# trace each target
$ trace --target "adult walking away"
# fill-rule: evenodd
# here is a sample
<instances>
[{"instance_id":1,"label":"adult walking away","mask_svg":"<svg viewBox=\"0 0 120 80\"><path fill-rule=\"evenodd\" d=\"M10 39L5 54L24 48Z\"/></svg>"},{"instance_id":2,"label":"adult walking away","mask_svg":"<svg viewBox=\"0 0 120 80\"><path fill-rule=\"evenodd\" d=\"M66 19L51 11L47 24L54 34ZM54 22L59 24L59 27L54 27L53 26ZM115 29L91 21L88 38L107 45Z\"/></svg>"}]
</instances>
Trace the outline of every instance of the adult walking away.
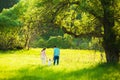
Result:
<instances>
[{"instance_id":1,"label":"adult walking away","mask_svg":"<svg viewBox=\"0 0 120 80\"><path fill-rule=\"evenodd\" d=\"M53 63L55 66L56 62L58 66L59 62L60 49L55 46L54 47L54 63Z\"/></svg>"},{"instance_id":2,"label":"adult walking away","mask_svg":"<svg viewBox=\"0 0 120 80\"><path fill-rule=\"evenodd\" d=\"M46 62L46 51L45 53L46 48L43 48L41 51L41 56L42 64L45 64Z\"/></svg>"}]
</instances>

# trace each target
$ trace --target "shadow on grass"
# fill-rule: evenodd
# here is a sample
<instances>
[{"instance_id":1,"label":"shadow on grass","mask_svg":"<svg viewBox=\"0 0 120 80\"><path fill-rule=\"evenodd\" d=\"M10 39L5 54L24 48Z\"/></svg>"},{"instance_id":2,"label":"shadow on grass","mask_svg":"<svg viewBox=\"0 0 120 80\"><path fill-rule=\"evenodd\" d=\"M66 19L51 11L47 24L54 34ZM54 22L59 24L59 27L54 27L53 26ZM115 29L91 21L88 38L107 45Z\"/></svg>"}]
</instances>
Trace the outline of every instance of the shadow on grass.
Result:
<instances>
[{"instance_id":1,"label":"shadow on grass","mask_svg":"<svg viewBox=\"0 0 120 80\"><path fill-rule=\"evenodd\" d=\"M100 64L94 67L88 68L86 68L74 71L70 70L71 71L66 71L67 69L66 70L62 69L61 70L59 66L49 66L51 67L45 66L32 66L25 68L21 69L17 72L17 76L7 80L119 80L120 78L120 64L115 65L113 64Z\"/></svg>"},{"instance_id":2,"label":"shadow on grass","mask_svg":"<svg viewBox=\"0 0 120 80\"><path fill-rule=\"evenodd\" d=\"M22 50L0 50L0 54L14 54L15 52L24 51Z\"/></svg>"},{"instance_id":3,"label":"shadow on grass","mask_svg":"<svg viewBox=\"0 0 120 80\"><path fill-rule=\"evenodd\" d=\"M107 64L103 63L105 64L100 64L94 67L89 68L85 68L81 70L74 71L67 74L68 77L71 75L77 78L75 79L78 80L120 80L120 71L119 73L120 69L120 64Z\"/></svg>"},{"instance_id":4,"label":"shadow on grass","mask_svg":"<svg viewBox=\"0 0 120 80\"><path fill-rule=\"evenodd\" d=\"M31 66L29 67L20 69L16 74L17 75L7 80L57 80L57 77L59 79L64 72L62 71L55 72L57 71L56 69L54 72L53 68L58 66L49 66L51 67L47 66L40 66L34 67L36 66Z\"/></svg>"}]
</instances>

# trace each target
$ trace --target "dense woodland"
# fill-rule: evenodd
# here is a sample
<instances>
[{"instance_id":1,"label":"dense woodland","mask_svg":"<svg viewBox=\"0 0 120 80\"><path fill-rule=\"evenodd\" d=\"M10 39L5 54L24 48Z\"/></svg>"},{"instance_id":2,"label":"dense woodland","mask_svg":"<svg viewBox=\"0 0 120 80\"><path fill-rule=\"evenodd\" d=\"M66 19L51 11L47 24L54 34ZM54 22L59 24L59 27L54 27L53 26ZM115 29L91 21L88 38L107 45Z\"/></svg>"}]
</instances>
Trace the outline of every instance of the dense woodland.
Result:
<instances>
[{"instance_id":1,"label":"dense woodland","mask_svg":"<svg viewBox=\"0 0 120 80\"><path fill-rule=\"evenodd\" d=\"M106 55L107 62L119 62L120 60L119 55L120 57L120 0L0 0L0 49L2 50L17 49L23 49L25 48L29 49L31 47L46 47L50 48L56 45L61 48L68 48L87 49L92 49L96 50L105 51Z\"/></svg>"}]
</instances>

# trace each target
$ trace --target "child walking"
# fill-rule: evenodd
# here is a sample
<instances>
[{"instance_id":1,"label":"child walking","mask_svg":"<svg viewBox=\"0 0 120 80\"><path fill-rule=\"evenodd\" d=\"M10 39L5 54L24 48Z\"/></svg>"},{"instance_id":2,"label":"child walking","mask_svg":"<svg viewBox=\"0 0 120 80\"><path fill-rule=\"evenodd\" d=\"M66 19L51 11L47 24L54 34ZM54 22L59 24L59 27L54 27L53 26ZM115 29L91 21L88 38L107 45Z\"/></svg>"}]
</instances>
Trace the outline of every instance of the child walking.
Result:
<instances>
[{"instance_id":1,"label":"child walking","mask_svg":"<svg viewBox=\"0 0 120 80\"><path fill-rule=\"evenodd\" d=\"M51 59L48 59L48 66L52 65L51 64Z\"/></svg>"}]
</instances>

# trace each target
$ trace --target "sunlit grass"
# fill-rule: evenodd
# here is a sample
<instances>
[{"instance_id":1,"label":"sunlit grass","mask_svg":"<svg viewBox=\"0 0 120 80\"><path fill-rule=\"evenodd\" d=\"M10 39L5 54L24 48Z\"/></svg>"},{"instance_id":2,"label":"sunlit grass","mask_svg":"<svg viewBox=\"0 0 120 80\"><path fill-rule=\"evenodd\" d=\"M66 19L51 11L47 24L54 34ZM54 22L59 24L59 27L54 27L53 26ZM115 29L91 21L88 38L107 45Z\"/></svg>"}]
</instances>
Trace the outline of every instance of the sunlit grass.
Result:
<instances>
[{"instance_id":1,"label":"sunlit grass","mask_svg":"<svg viewBox=\"0 0 120 80\"><path fill-rule=\"evenodd\" d=\"M57 66L52 66L54 65L48 66L46 62L46 65L42 65L41 63L40 54L41 49L40 48L36 48L36 49L25 50L11 51L5 51L7 52L0 51L0 80L119 80L120 78L120 65L118 64L116 65L104 64L105 60L105 54L102 63L101 61L100 52L97 51L97 52L90 50L81 50L65 49L61 49L60 60L60 64ZM53 57L53 49L47 49L46 51L47 57L52 59ZM102 54L104 54L103 52Z\"/></svg>"}]
</instances>

